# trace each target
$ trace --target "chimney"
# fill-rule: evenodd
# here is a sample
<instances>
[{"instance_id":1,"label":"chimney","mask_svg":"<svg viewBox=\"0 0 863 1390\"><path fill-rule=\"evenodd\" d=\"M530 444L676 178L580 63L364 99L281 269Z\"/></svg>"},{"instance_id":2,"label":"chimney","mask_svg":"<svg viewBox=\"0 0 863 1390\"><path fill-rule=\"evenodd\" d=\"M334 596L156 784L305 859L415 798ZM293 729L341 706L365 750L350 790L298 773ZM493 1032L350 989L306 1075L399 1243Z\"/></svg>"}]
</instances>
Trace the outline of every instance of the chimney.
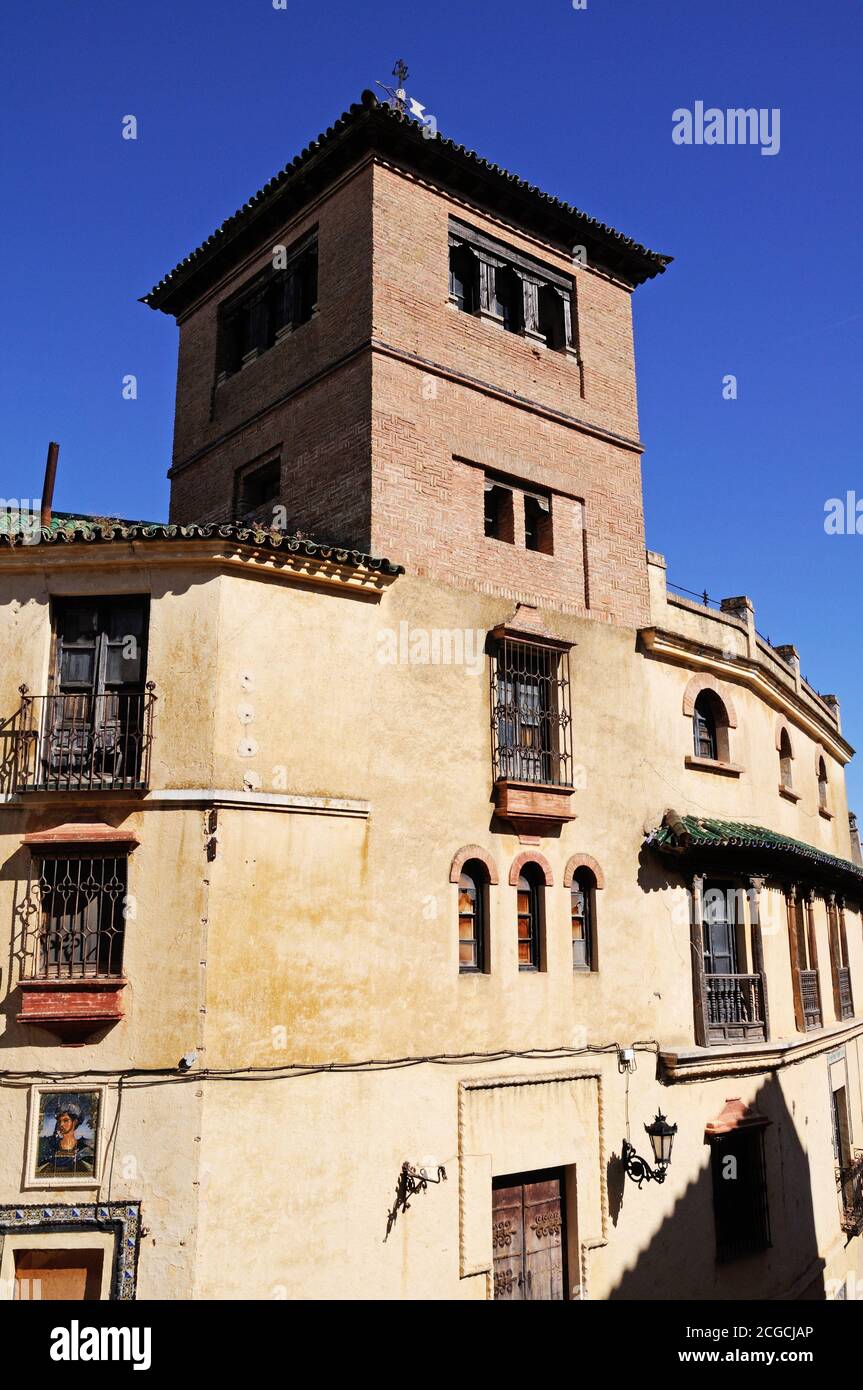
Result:
<instances>
[{"instance_id":1,"label":"chimney","mask_svg":"<svg viewBox=\"0 0 863 1390\"><path fill-rule=\"evenodd\" d=\"M51 523L53 499L59 450L59 444L55 442L49 442L42 493L40 524L42 528L49 528Z\"/></svg>"}]
</instances>

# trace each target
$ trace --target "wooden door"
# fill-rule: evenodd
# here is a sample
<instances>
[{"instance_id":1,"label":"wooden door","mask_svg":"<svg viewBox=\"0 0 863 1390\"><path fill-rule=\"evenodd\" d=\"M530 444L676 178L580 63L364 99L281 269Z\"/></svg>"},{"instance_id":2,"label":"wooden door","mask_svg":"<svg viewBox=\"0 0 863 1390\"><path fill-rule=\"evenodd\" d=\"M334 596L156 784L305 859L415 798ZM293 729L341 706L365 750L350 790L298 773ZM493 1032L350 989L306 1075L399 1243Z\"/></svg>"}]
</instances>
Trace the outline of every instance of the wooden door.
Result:
<instances>
[{"instance_id":1,"label":"wooden door","mask_svg":"<svg viewBox=\"0 0 863 1390\"><path fill-rule=\"evenodd\" d=\"M52 1250L20 1250L15 1253L15 1299L32 1301L98 1301L100 1297L104 1251L88 1249Z\"/></svg>"},{"instance_id":2,"label":"wooden door","mask_svg":"<svg viewBox=\"0 0 863 1390\"><path fill-rule=\"evenodd\" d=\"M493 1250L494 1298L507 1301L557 1301L566 1299L566 1263L563 1176L560 1169L502 1177L493 1180Z\"/></svg>"}]
</instances>

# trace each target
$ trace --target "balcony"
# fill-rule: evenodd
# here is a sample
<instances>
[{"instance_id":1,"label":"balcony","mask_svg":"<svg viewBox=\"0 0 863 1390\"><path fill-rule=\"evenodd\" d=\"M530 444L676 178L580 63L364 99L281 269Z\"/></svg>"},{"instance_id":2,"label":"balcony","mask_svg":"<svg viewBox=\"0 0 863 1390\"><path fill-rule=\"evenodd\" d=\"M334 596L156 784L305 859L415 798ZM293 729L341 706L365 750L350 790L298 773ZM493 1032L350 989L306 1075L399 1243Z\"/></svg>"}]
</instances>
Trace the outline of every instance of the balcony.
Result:
<instances>
[{"instance_id":1,"label":"balcony","mask_svg":"<svg viewBox=\"0 0 863 1390\"><path fill-rule=\"evenodd\" d=\"M728 974L706 974L705 981L708 1034L708 1043L722 1043L734 1041L766 1041L766 1026L764 1014L762 980L760 975Z\"/></svg>"},{"instance_id":2,"label":"balcony","mask_svg":"<svg viewBox=\"0 0 863 1390\"><path fill-rule=\"evenodd\" d=\"M149 784L153 712L156 698L154 683L150 681L144 691L118 691L31 696L26 686L21 686L22 704L16 716L13 734L13 783L15 792L44 791L67 791L146 790Z\"/></svg>"},{"instance_id":3,"label":"balcony","mask_svg":"<svg viewBox=\"0 0 863 1390\"><path fill-rule=\"evenodd\" d=\"M863 1234L863 1152L858 1151L847 1166L836 1168L837 1185L842 1209L841 1226L843 1231L850 1236L858 1236Z\"/></svg>"},{"instance_id":4,"label":"balcony","mask_svg":"<svg viewBox=\"0 0 863 1390\"><path fill-rule=\"evenodd\" d=\"M804 1030L808 1032L822 1028L822 1012L818 970L798 970L801 1005L804 1023Z\"/></svg>"},{"instance_id":5,"label":"balcony","mask_svg":"<svg viewBox=\"0 0 863 1390\"><path fill-rule=\"evenodd\" d=\"M838 1014L840 1020L851 1019L854 1015L854 1006L851 986L850 969L846 967L837 967L837 976Z\"/></svg>"}]
</instances>

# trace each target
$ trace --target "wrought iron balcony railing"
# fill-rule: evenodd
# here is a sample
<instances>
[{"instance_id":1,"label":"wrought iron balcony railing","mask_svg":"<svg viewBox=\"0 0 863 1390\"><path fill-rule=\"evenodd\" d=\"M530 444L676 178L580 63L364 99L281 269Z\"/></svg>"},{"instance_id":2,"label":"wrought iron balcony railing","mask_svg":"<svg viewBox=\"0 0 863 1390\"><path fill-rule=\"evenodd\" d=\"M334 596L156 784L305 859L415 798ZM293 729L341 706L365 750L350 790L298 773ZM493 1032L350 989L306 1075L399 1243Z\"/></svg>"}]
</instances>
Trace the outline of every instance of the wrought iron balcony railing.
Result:
<instances>
[{"instance_id":1,"label":"wrought iron balcony railing","mask_svg":"<svg viewBox=\"0 0 863 1390\"><path fill-rule=\"evenodd\" d=\"M822 1028L822 1012L818 970L799 970L800 994L804 1020L804 1026L807 1031Z\"/></svg>"},{"instance_id":2,"label":"wrought iron balcony railing","mask_svg":"<svg viewBox=\"0 0 863 1390\"><path fill-rule=\"evenodd\" d=\"M843 1231L850 1235L863 1235L863 1152L858 1151L848 1165L843 1167L837 1166L836 1175L842 1210L841 1224Z\"/></svg>"},{"instance_id":3,"label":"wrought iron balcony railing","mask_svg":"<svg viewBox=\"0 0 863 1390\"><path fill-rule=\"evenodd\" d=\"M21 687L22 702L14 733L14 790L144 790L149 784L153 713L156 696L154 682L149 682L144 692L69 693L40 696L31 695L25 685Z\"/></svg>"},{"instance_id":4,"label":"wrought iron balcony railing","mask_svg":"<svg viewBox=\"0 0 863 1390\"><path fill-rule=\"evenodd\" d=\"M854 1008L851 984L850 968L840 966L837 970L837 976L840 1020L844 1020L854 1016Z\"/></svg>"},{"instance_id":5,"label":"wrought iron balcony railing","mask_svg":"<svg viewBox=\"0 0 863 1390\"><path fill-rule=\"evenodd\" d=\"M706 974L705 979L709 1036L711 1042L736 1040L763 1041L767 1037L763 1005L763 986L761 975L729 974Z\"/></svg>"}]
</instances>

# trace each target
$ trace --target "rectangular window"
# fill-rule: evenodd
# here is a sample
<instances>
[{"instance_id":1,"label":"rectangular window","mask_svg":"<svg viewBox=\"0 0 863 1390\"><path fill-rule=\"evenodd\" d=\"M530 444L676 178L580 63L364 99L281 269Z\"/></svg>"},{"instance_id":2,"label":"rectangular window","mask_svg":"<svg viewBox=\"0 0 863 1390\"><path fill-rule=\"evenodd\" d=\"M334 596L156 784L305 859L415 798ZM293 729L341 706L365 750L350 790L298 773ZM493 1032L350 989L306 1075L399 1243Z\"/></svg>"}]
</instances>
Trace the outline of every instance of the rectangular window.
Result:
<instances>
[{"instance_id":1,"label":"rectangular window","mask_svg":"<svg viewBox=\"0 0 863 1390\"><path fill-rule=\"evenodd\" d=\"M540 643L524 642L504 637L497 642L492 660L491 687L493 766L495 780L508 779L563 787L572 785L571 716L569 701L569 672L568 651Z\"/></svg>"},{"instance_id":2,"label":"rectangular window","mask_svg":"<svg viewBox=\"0 0 863 1390\"><path fill-rule=\"evenodd\" d=\"M763 1125L734 1130L710 1140L717 1260L723 1262L766 1249L771 1243L764 1154Z\"/></svg>"},{"instance_id":3,"label":"rectangular window","mask_svg":"<svg viewBox=\"0 0 863 1390\"><path fill-rule=\"evenodd\" d=\"M551 514L551 502L549 497L530 493L524 493L525 545L527 549L550 555L553 554L552 519Z\"/></svg>"},{"instance_id":4,"label":"rectangular window","mask_svg":"<svg viewBox=\"0 0 863 1390\"><path fill-rule=\"evenodd\" d=\"M284 268L268 269L222 306L219 317L218 381L226 379L311 318L316 307L318 266L317 240L313 237L287 252L287 262Z\"/></svg>"},{"instance_id":5,"label":"rectangular window","mask_svg":"<svg viewBox=\"0 0 863 1390\"><path fill-rule=\"evenodd\" d=\"M577 355L577 334L574 326L575 302L573 277L511 247L467 224L451 218L449 226L449 299L461 310L498 324L511 333L522 335L536 343L543 343L553 351Z\"/></svg>"},{"instance_id":6,"label":"rectangular window","mask_svg":"<svg viewBox=\"0 0 863 1390\"><path fill-rule=\"evenodd\" d=\"M248 517L275 501L279 496L281 488L281 464L279 459L274 459L246 471L240 475L238 491L237 513L242 518Z\"/></svg>"},{"instance_id":7,"label":"rectangular window","mask_svg":"<svg viewBox=\"0 0 863 1390\"><path fill-rule=\"evenodd\" d=\"M514 543L514 518L512 489L486 478L484 497L484 532L487 537L510 543Z\"/></svg>"},{"instance_id":8,"label":"rectangular window","mask_svg":"<svg viewBox=\"0 0 863 1390\"><path fill-rule=\"evenodd\" d=\"M33 979L69 979L121 976L127 892L127 854L97 855L82 853L37 858L40 920L33 958Z\"/></svg>"}]
</instances>

